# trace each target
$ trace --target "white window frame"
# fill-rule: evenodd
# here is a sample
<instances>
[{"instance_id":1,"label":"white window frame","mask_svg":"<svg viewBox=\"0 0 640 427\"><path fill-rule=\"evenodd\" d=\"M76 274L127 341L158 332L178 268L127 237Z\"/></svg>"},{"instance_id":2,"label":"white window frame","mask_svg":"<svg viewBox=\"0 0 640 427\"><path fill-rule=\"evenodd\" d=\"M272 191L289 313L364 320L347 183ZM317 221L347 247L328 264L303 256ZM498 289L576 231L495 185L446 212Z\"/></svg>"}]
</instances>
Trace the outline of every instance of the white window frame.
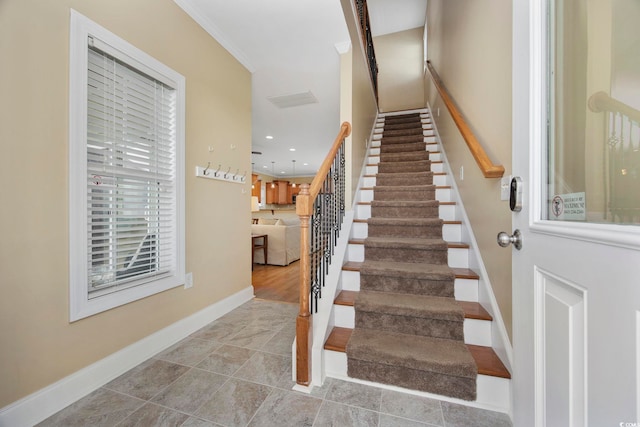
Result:
<instances>
[{"instance_id":1,"label":"white window frame","mask_svg":"<svg viewBox=\"0 0 640 427\"><path fill-rule=\"evenodd\" d=\"M184 211L185 187L184 180L185 114L185 78L181 75L79 13L71 9L70 22L69 125L69 214L70 322L75 321L184 284L185 274L185 218ZM129 65L176 89L176 113L175 192L172 242L174 265L170 272L157 279L95 297L89 298L87 223L87 119L88 37L95 38L110 49L110 54Z\"/></svg>"}]
</instances>

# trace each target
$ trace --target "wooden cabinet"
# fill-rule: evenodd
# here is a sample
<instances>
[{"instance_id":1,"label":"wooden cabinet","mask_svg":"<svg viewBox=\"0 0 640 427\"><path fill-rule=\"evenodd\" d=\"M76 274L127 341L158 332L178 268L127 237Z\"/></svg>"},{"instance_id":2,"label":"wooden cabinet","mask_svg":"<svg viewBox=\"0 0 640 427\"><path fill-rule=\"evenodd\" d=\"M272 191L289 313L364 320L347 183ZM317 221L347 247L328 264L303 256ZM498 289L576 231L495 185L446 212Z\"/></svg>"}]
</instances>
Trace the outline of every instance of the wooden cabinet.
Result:
<instances>
[{"instance_id":1,"label":"wooden cabinet","mask_svg":"<svg viewBox=\"0 0 640 427\"><path fill-rule=\"evenodd\" d=\"M292 196L290 190L290 186L288 181L282 181L279 180L275 181L266 183L266 204L292 204Z\"/></svg>"},{"instance_id":2,"label":"wooden cabinet","mask_svg":"<svg viewBox=\"0 0 640 427\"><path fill-rule=\"evenodd\" d=\"M258 175L257 174L253 174L251 175L252 181L252 189L251 193L253 197L254 196L258 197L258 202L261 202L261 180L258 179Z\"/></svg>"},{"instance_id":3,"label":"wooden cabinet","mask_svg":"<svg viewBox=\"0 0 640 427\"><path fill-rule=\"evenodd\" d=\"M276 204L277 202L277 187L274 182L266 182L266 204Z\"/></svg>"}]
</instances>

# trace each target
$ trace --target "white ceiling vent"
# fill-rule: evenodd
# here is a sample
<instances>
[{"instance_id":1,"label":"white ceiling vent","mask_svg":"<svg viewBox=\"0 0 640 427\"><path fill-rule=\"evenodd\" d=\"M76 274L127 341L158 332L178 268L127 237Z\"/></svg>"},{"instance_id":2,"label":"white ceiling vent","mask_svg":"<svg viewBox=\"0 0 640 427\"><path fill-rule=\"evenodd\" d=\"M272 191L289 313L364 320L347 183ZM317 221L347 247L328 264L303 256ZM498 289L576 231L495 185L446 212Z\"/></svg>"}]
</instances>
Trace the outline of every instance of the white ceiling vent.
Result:
<instances>
[{"instance_id":1,"label":"white ceiling vent","mask_svg":"<svg viewBox=\"0 0 640 427\"><path fill-rule=\"evenodd\" d=\"M277 107L280 108L286 108L304 105L309 104L318 103L318 101L311 91L287 95L266 97L267 99Z\"/></svg>"}]
</instances>

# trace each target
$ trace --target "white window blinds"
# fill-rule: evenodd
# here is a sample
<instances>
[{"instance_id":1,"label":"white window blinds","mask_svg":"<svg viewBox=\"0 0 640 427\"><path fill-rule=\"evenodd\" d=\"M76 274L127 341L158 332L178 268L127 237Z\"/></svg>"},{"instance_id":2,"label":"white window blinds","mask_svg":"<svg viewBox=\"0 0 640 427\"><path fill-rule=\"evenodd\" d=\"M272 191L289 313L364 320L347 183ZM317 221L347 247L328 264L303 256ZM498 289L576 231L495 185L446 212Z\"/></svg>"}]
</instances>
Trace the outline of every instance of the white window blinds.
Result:
<instances>
[{"instance_id":1,"label":"white window blinds","mask_svg":"<svg viewBox=\"0 0 640 427\"><path fill-rule=\"evenodd\" d=\"M124 288L143 284L176 272L176 89L108 54L101 44L89 36L88 48L86 169L87 207L87 275L89 299Z\"/></svg>"}]
</instances>

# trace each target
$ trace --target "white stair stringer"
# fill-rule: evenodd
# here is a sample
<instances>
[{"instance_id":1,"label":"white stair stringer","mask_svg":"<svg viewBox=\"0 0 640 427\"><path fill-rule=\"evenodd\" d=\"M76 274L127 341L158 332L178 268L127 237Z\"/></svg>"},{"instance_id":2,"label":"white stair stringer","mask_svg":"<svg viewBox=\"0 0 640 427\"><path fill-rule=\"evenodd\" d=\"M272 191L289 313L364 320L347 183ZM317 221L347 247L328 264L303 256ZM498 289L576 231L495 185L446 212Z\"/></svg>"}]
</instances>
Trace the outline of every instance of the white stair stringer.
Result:
<instances>
[{"instance_id":1,"label":"white stair stringer","mask_svg":"<svg viewBox=\"0 0 640 427\"><path fill-rule=\"evenodd\" d=\"M467 229L468 220L460 204L455 182L449 183L451 174L436 130L428 117L423 117L423 126L433 127L433 131L425 131L425 139L427 150L431 152L432 168L436 190L436 197L441 203L449 202L440 206L440 218L451 223L443 224L443 238L450 242L468 242L467 237L472 233ZM324 375L351 381L369 384L388 389L395 389L414 394L502 412L510 413L510 380L486 375L478 375L476 401L470 402L427 393L353 379L347 376L347 358L345 353L323 349ZM379 159L379 146L384 120L380 120L372 134L372 140L354 204L354 221L352 225L350 239L363 239L367 237L367 224L363 220L370 218L373 192ZM466 318L464 323L465 343L496 348L496 322ZM456 278L454 285L455 298L460 301L480 302L485 305L480 281L476 279ZM450 248L449 252L450 266L454 267L478 269L478 264L471 250L463 248ZM353 328L355 321L355 311L352 307L333 304L331 324L338 327ZM340 290L359 291L360 272L342 270L338 285ZM364 246L360 244L349 244L343 261L364 261ZM496 351L510 371L510 353ZM497 310L486 307L495 321ZM507 347L499 344L498 347Z\"/></svg>"}]
</instances>

